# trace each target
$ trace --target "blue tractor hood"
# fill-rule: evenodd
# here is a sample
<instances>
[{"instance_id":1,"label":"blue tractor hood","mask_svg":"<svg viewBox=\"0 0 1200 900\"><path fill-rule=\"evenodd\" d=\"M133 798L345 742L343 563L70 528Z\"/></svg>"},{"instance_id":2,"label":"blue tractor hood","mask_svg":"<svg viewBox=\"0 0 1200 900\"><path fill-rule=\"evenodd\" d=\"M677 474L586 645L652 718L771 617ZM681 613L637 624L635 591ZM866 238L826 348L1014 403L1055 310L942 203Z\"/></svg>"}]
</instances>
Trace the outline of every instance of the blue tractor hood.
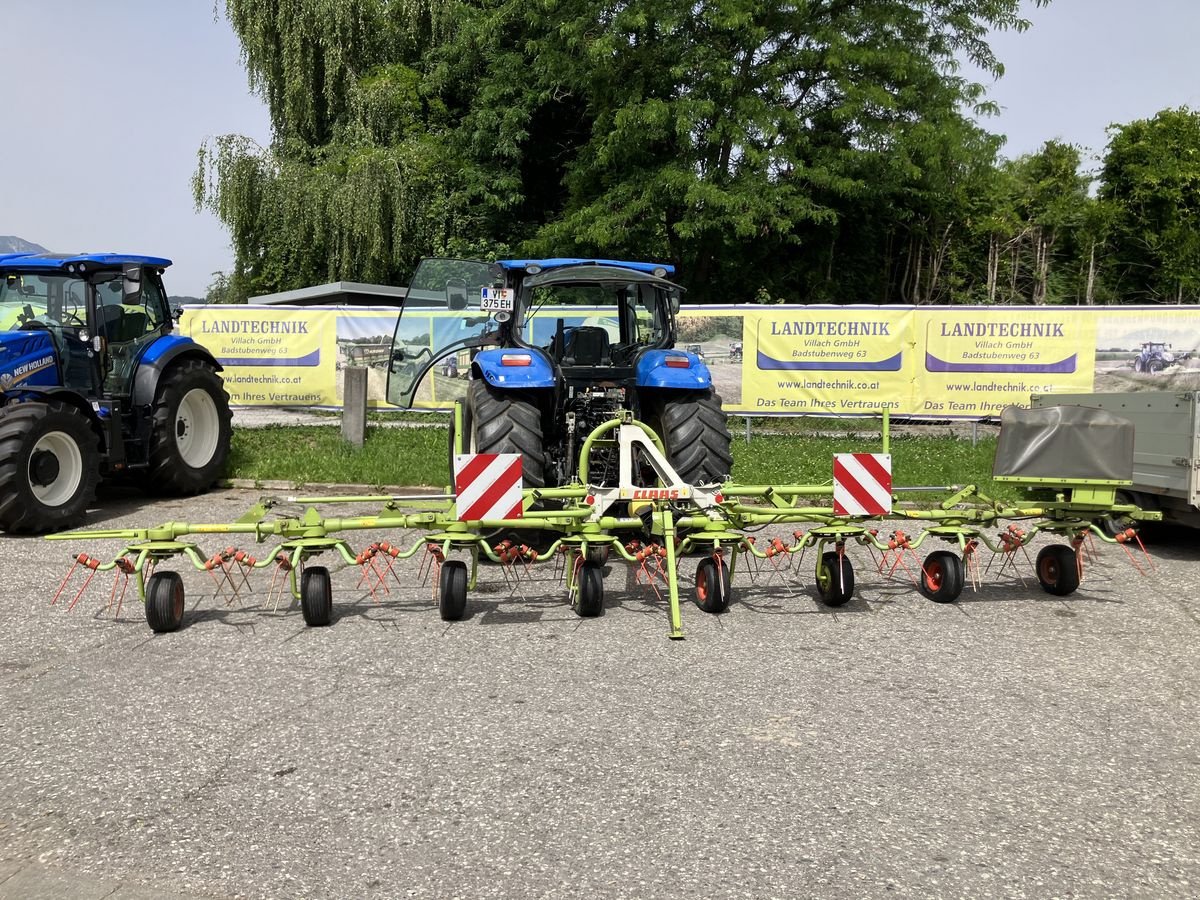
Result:
<instances>
[{"instance_id":1,"label":"blue tractor hood","mask_svg":"<svg viewBox=\"0 0 1200 900\"><path fill-rule=\"evenodd\" d=\"M51 334L42 330L0 332L0 393L25 386L52 386L61 383L56 354Z\"/></svg>"}]
</instances>

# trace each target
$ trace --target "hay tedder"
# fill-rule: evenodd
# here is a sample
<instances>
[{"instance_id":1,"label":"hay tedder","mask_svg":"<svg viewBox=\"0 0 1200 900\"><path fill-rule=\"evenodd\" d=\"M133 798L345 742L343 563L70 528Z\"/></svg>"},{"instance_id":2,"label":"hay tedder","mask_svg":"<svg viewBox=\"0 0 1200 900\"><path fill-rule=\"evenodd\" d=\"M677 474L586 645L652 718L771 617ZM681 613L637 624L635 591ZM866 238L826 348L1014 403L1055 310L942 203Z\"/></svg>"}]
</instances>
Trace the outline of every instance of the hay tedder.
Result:
<instances>
[{"instance_id":1,"label":"hay tedder","mask_svg":"<svg viewBox=\"0 0 1200 900\"><path fill-rule=\"evenodd\" d=\"M271 571L268 599L290 590L308 626L330 625L334 616L331 572L315 560L330 553L358 574L357 599L378 598L402 583L397 562L419 556L421 576L432 579L440 618L451 622L465 618L469 592L486 579L518 585L543 564L554 565L571 608L582 618L603 613L606 571L618 560L632 567L634 580L667 608L670 638L683 638L678 574L684 558L694 559L694 602L706 613L723 613L731 606L734 578L805 585L807 570L820 603L840 607L855 595L855 558L868 557L873 576L910 580L923 597L950 604L995 565L998 576L1029 564L1044 591L1064 597L1076 591L1099 541L1120 547L1143 575L1153 566L1133 528L1110 538L1099 524L1112 516L1153 520L1159 515L1114 502L1117 488L1127 484L1132 463L1132 425L1106 412L1074 407L1005 411L994 476L1034 492L1028 504L1003 503L969 487L909 489L891 486L887 416L883 415L882 454L846 454L835 459L833 484L690 484L673 469L659 436L627 410L598 425L583 439L572 483L554 487L523 487L519 454L456 454L454 490L442 495L293 498L305 511L286 516L274 501L262 501L234 523L213 524L169 522L153 528L74 532L50 536L50 540L122 540L125 546L106 560L80 552L53 600L74 607L100 572L114 575L102 588L107 607L120 606L131 578L135 580L151 629L163 633L180 627L186 608L183 578L164 566L181 558L212 577L217 602L233 603L251 590L251 573ZM256 555L233 545L210 556L194 541L216 535L243 535L271 548ZM378 506L372 514L330 518L318 512L322 503ZM617 475L596 484L589 466L597 458L617 463ZM921 504L892 505L893 496L911 490L942 493ZM389 535L356 551L346 536L355 531ZM1033 557L1028 546L1037 535L1057 537ZM811 571L801 562L812 551Z\"/></svg>"}]
</instances>

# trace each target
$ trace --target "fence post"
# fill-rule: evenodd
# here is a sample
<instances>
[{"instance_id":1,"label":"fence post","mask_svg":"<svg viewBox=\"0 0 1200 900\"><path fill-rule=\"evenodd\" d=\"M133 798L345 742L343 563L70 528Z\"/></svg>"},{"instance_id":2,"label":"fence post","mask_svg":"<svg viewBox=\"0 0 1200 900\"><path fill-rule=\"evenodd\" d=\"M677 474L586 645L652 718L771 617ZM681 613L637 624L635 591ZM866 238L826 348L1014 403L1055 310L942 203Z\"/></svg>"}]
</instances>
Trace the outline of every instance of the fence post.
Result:
<instances>
[{"instance_id":1,"label":"fence post","mask_svg":"<svg viewBox=\"0 0 1200 900\"><path fill-rule=\"evenodd\" d=\"M751 443L751 419L747 416L745 419L745 439L746 443Z\"/></svg>"},{"instance_id":2,"label":"fence post","mask_svg":"<svg viewBox=\"0 0 1200 900\"><path fill-rule=\"evenodd\" d=\"M349 367L344 370L342 425L342 436L351 445L361 448L365 441L367 400L367 369L362 367Z\"/></svg>"}]
</instances>

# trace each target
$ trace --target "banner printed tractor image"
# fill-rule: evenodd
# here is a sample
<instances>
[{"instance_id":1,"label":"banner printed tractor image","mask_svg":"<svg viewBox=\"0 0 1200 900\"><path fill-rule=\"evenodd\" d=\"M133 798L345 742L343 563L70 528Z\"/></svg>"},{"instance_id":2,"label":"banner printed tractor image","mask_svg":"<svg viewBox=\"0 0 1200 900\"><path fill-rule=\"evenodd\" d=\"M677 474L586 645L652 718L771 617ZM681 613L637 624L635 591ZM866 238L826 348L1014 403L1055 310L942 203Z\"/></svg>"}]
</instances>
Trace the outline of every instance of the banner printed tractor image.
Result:
<instances>
[{"instance_id":1,"label":"banner printed tractor image","mask_svg":"<svg viewBox=\"0 0 1200 900\"><path fill-rule=\"evenodd\" d=\"M1182 366L1192 355L1191 351L1176 353L1171 350L1171 344L1162 342L1143 342L1138 356L1133 360L1132 365L1135 371L1141 373L1156 374L1171 366Z\"/></svg>"},{"instance_id":2,"label":"banner printed tractor image","mask_svg":"<svg viewBox=\"0 0 1200 900\"><path fill-rule=\"evenodd\" d=\"M207 349L173 332L174 321L160 275L172 262L158 257L115 254L57 255L0 254L0 338L0 529L11 532L46 532L80 525L101 478L134 472L153 492L187 496L207 490L221 473L230 447L231 415L218 364Z\"/></svg>"},{"instance_id":3,"label":"banner printed tractor image","mask_svg":"<svg viewBox=\"0 0 1200 900\"><path fill-rule=\"evenodd\" d=\"M451 433L451 453L521 453L524 483L529 489L570 484L576 472L584 439L597 427L628 410L661 438L671 465L688 484L717 484L729 477L732 461L726 420L709 371L697 354L675 349L677 314L683 289L666 279L674 268L653 263L574 259L506 260L492 264L471 260L425 259L414 274L396 332L388 384L388 401L410 407L418 384L431 368L470 349L468 396L453 416L457 426ZM404 314L424 307L462 311L441 333L415 335L407 330ZM589 472L594 485L613 485L619 471L616 449L592 458ZM413 353L414 337L424 339L421 351ZM647 471L645 484L654 485L653 474Z\"/></svg>"}]
</instances>

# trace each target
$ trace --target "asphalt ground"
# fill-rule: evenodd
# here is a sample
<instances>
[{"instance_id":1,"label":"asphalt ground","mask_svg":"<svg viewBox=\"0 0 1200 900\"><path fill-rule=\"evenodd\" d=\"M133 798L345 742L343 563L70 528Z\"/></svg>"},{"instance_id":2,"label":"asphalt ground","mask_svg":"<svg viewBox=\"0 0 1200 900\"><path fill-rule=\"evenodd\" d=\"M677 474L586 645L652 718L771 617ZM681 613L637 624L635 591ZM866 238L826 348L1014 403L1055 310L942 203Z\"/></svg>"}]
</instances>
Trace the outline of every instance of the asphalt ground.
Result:
<instances>
[{"instance_id":1,"label":"asphalt ground","mask_svg":"<svg viewBox=\"0 0 1200 900\"><path fill-rule=\"evenodd\" d=\"M357 586L358 571L334 567L335 621L331 628L306 629L297 608L267 601L268 574L256 575L257 594L230 604L215 599L209 575L187 569L188 611L181 631L154 637L128 595L119 616L105 608L112 579L101 575L71 613L49 602L74 552L111 555L119 544L0 537L5 553L0 601L0 897L746 897L1192 897L1200 883L1197 541L1185 531L1165 538L1155 550L1158 572L1139 576L1119 548L1107 547L1071 598L1046 595L1023 563L1024 582L995 564L982 589L943 607L875 574L865 553L854 551L859 586L849 605L833 611L816 603L808 555L798 584L767 569L755 584L738 575L730 612L715 617L684 606L685 641L668 641L666 607L622 566L609 566L603 616L577 619L549 565L511 594L496 566L470 598L466 621L443 623L412 559L378 602ZM189 500L152 502L136 494L107 494L91 520L94 527L231 521L256 499L252 492L227 490ZM381 535L350 535L357 547ZM204 539L207 554L227 542Z\"/></svg>"}]
</instances>

